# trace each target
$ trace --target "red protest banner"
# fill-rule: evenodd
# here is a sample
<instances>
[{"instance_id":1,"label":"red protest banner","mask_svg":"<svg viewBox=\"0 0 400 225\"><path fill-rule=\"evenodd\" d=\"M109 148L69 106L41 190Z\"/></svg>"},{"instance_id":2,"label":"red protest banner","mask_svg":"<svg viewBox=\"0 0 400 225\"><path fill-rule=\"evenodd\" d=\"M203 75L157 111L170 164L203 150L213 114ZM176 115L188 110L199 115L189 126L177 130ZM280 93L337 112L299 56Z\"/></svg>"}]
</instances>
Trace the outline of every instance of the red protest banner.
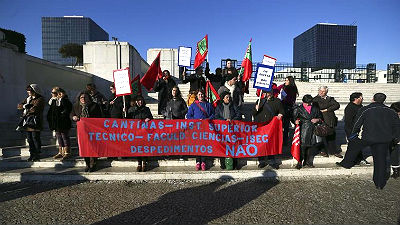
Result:
<instances>
[{"instance_id":1,"label":"red protest banner","mask_svg":"<svg viewBox=\"0 0 400 225\"><path fill-rule=\"evenodd\" d=\"M230 122L219 120L151 120L147 122L143 120L131 119L93 118L82 118L77 124L78 141L80 156L85 157L127 157L150 156L183 155L197 155L219 157L231 157L238 158L255 157L280 154L282 153L282 121L275 117L270 123L266 125L259 123L235 121Z\"/></svg>"}]
</instances>

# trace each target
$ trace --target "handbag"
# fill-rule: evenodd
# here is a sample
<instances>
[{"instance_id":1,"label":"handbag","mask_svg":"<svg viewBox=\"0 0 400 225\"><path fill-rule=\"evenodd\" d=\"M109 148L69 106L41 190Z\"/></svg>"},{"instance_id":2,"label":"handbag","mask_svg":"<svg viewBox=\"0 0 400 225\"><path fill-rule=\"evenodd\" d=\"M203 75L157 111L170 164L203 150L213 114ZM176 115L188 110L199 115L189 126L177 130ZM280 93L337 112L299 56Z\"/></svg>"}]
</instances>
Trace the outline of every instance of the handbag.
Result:
<instances>
[{"instance_id":1,"label":"handbag","mask_svg":"<svg viewBox=\"0 0 400 225\"><path fill-rule=\"evenodd\" d=\"M315 125L314 133L316 136L325 137L333 134L334 133L334 129L330 127L325 123L322 123Z\"/></svg>"}]
</instances>

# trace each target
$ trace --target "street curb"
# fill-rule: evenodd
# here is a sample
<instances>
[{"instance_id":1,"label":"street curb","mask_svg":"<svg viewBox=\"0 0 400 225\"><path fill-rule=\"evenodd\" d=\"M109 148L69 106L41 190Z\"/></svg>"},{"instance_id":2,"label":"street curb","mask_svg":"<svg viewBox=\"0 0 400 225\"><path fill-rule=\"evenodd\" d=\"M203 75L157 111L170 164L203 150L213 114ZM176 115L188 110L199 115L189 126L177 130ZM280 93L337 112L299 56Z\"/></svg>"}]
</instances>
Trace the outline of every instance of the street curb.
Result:
<instances>
[{"instance_id":1,"label":"street curb","mask_svg":"<svg viewBox=\"0 0 400 225\"><path fill-rule=\"evenodd\" d=\"M373 171L373 167L355 167L351 169L338 168L310 168L298 170L294 169L266 170L253 170L227 171L196 171L174 172L100 172L92 172L92 173L72 171L69 173L45 172L46 173L34 172L20 173L4 172L0 173L0 183L28 181L114 181L151 181L174 180L206 181L221 180L238 180L257 179L280 180L288 180L299 179L303 180L312 179L327 179L335 177L372 176Z\"/></svg>"}]
</instances>

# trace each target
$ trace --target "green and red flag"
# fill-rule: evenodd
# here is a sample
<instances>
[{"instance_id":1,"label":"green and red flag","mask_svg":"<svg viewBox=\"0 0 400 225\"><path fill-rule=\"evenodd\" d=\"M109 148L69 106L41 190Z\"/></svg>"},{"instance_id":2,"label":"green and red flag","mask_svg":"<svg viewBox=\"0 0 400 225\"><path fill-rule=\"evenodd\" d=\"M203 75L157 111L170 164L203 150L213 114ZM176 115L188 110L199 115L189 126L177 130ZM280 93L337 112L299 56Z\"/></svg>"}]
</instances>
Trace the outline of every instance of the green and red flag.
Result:
<instances>
[{"instance_id":1,"label":"green and red flag","mask_svg":"<svg viewBox=\"0 0 400 225\"><path fill-rule=\"evenodd\" d=\"M252 39L250 39L244 58L244 59L241 65L241 69L239 73L241 76L242 74L242 81L244 82L248 81L251 77L252 71L253 73L252 56L251 43Z\"/></svg>"},{"instance_id":2,"label":"green and red flag","mask_svg":"<svg viewBox=\"0 0 400 225\"><path fill-rule=\"evenodd\" d=\"M132 93L132 97L135 97L139 95L142 95L142 91L140 81L140 76L139 74L131 81Z\"/></svg>"},{"instance_id":3,"label":"green and red flag","mask_svg":"<svg viewBox=\"0 0 400 225\"><path fill-rule=\"evenodd\" d=\"M209 80L207 80L206 85L206 95L209 101L214 107L214 108L216 107L219 100L220 100L220 95L219 97L218 93L213 86Z\"/></svg>"},{"instance_id":4,"label":"green and red flag","mask_svg":"<svg viewBox=\"0 0 400 225\"><path fill-rule=\"evenodd\" d=\"M162 77L162 73L160 65L160 56L161 50L151 65L148 70L145 74L141 79L140 82L147 90L149 90L153 89L154 85L154 84L159 77Z\"/></svg>"},{"instance_id":5,"label":"green and red flag","mask_svg":"<svg viewBox=\"0 0 400 225\"><path fill-rule=\"evenodd\" d=\"M208 53L208 36L207 34L204 38L197 43L196 53L194 65L194 69L195 69L203 63Z\"/></svg>"}]
</instances>

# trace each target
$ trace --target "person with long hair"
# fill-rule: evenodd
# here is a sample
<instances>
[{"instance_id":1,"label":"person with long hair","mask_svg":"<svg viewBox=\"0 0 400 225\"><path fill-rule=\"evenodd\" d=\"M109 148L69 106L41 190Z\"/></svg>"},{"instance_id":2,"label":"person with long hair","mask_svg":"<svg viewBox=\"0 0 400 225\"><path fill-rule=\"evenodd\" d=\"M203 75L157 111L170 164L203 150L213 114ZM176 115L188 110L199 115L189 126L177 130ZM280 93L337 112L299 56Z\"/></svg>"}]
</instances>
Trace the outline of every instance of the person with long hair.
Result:
<instances>
[{"instance_id":1,"label":"person with long hair","mask_svg":"<svg viewBox=\"0 0 400 225\"><path fill-rule=\"evenodd\" d=\"M132 99L130 103L131 106L128 111L128 118L133 119L141 119L147 122L153 119L153 117L151 113L150 108L146 106L146 103L143 97L144 96L139 95ZM148 168L148 161L150 157L137 157L138 162L137 171L138 172L145 172Z\"/></svg>"},{"instance_id":2,"label":"person with long hair","mask_svg":"<svg viewBox=\"0 0 400 225\"><path fill-rule=\"evenodd\" d=\"M196 94L196 99L193 104L191 104L188 110L188 112L186 116L187 119L214 119L215 112L213 106L205 100L205 92L203 89L199 89ZM196 159L196 170L200 170L200 169L204 171L206 170L206 157L202 156L197 156Z\"/></svg>"},{"instance_id":3,"label":"person with long hair","mask_svg":"<svg viewBox=\"0 0 400 225\"><path fill-rule=\"evenodd\" d=\"M102 111L100 105L94 102L92 102L90 97L88 93L84 92L80 93L77 100L73 106L70 116L71 119L76 122L78 121L82 118L99 118L103 117ZM84 157L86 165L85 172L92 172L96 170L96 164L97 158L93 157Z\"/></svg>"},{"instance_id":4,"label":"person with long hair","mask_svg":"<svg viewBox=\"0 0 400 225\"><path fill-rule=\"evenodd\" d=\"M171 91L171 95L172 97L168 102L165 109L165 115L164 115L166 119L185 119L185 116L188 111L188 108L186 103L184 99L182 98L180 90L178 86L174 86Z\"/></svg>"},{"instance_id":5,"label":"person with long hair","mask_svg":"<svg viewBox=\"0 0 400 225\"><path fill-rule=\"evenodd\" d=\"M50 98L49 103L50 107L47 116L47 118L49 125L50 130L54 130L56 133L56 137L58 141L59 147L59 152L52 158L59 159L57 158L67 159L71 154L71 144L69 134L71 127L71 120L69 116L72 110L72 104L68 98L65 91L61 88L57 87L53 87L51 93L52 97Z\"/></svg>"},{"instance_id":6,"label":"person with long hair","mask_svg":"<svg viewBox=\"0 0 400 225\"><path fill-rule=\"evenodd\" d=\"M289 129L290 121L293 121L293 106L295 105L296 99L299 95L298 89L295 83L295 80L293 76L287 76L285 80L285 83L281 85L276 88L281 95L280 94L281 99L284 109L285 113L283 119L283 141L284 145L288 145L289 135Z\"/></svg>"},{"instance_id":7,"label":"person with long hair","mask_svg":"<svg viewBox=\"0 0 400 225\"><path fill-rule=\"evenodd\" d=\"M23 126L23 130L24 130L28 141L29 147L30 156L27 161L40 161L41 144L40 133L42 129L43 113L45 102L44 104L44 99L41 94L41 90L37 84L31 84L26 87L26 89L28 96L22 103L18 104L17 108L20 110L23 110L23 116L25 123Z\"/></svg>"}]
</instances>

